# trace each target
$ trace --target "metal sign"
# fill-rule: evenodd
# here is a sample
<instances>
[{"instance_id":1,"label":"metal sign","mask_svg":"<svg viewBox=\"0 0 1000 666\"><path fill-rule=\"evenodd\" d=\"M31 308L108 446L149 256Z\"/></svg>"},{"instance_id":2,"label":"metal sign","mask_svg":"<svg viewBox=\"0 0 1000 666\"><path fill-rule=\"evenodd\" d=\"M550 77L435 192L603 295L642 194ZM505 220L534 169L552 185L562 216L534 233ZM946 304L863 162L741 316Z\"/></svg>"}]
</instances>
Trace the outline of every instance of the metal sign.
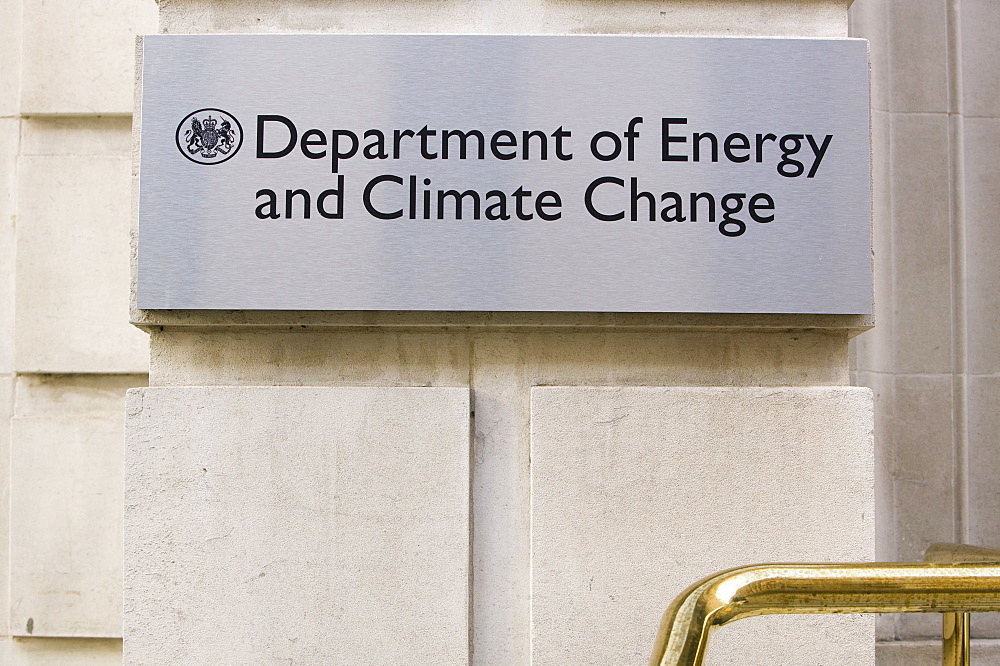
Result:
<instances>
[{"instance_id":1,"label":"metal sign","mask_svg":"<svg viewBox=\"0 0 1000 666\"><path fill-rule=\"evenodd\" d=\"M315 35L175 36L144 37L137 296L142 309L223 309L680 312L868 314L872 303L870 155L867 42L859 40L819 40L593 36L362 36Z\"/></svg>"}]
</instances>

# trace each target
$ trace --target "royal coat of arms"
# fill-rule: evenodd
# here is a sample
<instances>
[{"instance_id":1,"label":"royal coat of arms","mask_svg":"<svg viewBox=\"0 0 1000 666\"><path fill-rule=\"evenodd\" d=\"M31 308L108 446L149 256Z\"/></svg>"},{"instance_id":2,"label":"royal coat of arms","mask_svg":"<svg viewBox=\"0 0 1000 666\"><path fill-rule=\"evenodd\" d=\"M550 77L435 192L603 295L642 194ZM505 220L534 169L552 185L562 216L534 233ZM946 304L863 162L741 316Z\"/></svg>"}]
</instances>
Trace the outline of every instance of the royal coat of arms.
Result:
<instances>
[{"instance_id":1,"label":"royal coat of arms","mask_svg":"<svg viewBox=\"0 0 1000 666\"><path fill-rule=\"evenodd\" d=\"M201 121L197 116L192 116L190 128L186 132L187 150L193 155L197 154L206 159L212 159L220 154L226 155L232 150L236 137L231 124L228 120L222 119L221 123L210 115Z\"/></svg>"}]
</instances>

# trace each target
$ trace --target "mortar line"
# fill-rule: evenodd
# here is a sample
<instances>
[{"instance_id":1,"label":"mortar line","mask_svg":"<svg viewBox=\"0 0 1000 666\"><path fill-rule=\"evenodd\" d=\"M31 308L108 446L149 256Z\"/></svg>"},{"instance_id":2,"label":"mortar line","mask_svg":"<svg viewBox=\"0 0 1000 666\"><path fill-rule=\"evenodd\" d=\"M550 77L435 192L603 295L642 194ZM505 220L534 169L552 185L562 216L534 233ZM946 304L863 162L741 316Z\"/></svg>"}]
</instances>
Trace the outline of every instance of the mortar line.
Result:
<instances>
[{"instance_id":1,"label":"mortar line","mask_svg":"<svg viewBox=\"0 0 1000 666\"><path fill-rule=\"evenodd\" d=\"M949 110L951 114L949 125L949 158L951 201L952 327L952 347L953 369L952 378L953 410L952 425L954 449L953 455L955 504L954 511L954 536L956 541L966 543L969 538L969 456L967 386L968 347L966 239L965 232L964 151L963 94L959 0L950 0L948 4L947 21L949 91Z\"/></svg>"},{"instance_id":2,"label":"mortar line","mask_svg":"<svg viewBox=\"0 0 1000 666\"><path fill-rule=\"evenodd\" d=\"M468 535L467 618L468 664L475 664L475 565L476 561L475 552L476 547L475 534L475 489L477 432L476 427L475 380L476 350L476 332L468 331L468 372L467 377L469 404L469 440L468 515Z\"/></svg>"}]
</instances>

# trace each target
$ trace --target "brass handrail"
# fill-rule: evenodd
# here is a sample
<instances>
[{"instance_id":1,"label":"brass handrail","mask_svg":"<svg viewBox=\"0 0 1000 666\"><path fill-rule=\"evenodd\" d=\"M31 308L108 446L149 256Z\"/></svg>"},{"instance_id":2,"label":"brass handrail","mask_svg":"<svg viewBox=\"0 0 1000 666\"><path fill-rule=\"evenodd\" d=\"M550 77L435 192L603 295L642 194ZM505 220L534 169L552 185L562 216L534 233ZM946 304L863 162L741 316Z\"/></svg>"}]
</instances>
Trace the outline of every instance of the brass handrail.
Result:
<instances>
[{"instance_id":1,"label":"brass handrail","mask_svg":"<svg viewBox=\"0 0 1000 666\"><path fill-rule=\"evenodd\" d=\"M664 614L649 666L702 666L710 630L742 618L771 614L826 613L907 613L912 612L963 613L1000 610L1000 564L859 563L855 564L770 564L747 566L717 573L694 585L677 597Z\"/></svg>"},{"instance_id":2,"label":"brass handrail","mask_svg":"<svg viewBox=\"0 0 1000 666\"><path fill-rule=\"evenodd\" d=\"M971 661L971 615L967 611L963 613L942 613L942 646L943 666L968 666ZM961 564L992 563L1000 562L1000 550L962 544L942 543L934 543L925 552L924 559L928 562Z\"/></svg>"}]
</instances>

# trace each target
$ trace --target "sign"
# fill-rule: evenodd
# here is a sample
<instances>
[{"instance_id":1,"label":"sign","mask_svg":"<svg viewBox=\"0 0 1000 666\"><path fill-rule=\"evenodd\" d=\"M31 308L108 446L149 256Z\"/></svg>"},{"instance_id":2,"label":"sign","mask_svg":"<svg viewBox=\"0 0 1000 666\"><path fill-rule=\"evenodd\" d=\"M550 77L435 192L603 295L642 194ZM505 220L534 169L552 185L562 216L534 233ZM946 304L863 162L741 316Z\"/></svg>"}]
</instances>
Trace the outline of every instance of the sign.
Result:
<instances>
[{"instance_id":1,"label":"sign","mask_svg":"<svg viewBox=\"0 0 1000 666\"><path fill-rule=\"evenodd\" d=\"M137 299L142 309L557 311L868 314L872 303L870 153L867 43L861 40L822 40L593 36L239 35L185 36L156 35L143 40L143 58Z\"/></svg>"}]
</instances>

